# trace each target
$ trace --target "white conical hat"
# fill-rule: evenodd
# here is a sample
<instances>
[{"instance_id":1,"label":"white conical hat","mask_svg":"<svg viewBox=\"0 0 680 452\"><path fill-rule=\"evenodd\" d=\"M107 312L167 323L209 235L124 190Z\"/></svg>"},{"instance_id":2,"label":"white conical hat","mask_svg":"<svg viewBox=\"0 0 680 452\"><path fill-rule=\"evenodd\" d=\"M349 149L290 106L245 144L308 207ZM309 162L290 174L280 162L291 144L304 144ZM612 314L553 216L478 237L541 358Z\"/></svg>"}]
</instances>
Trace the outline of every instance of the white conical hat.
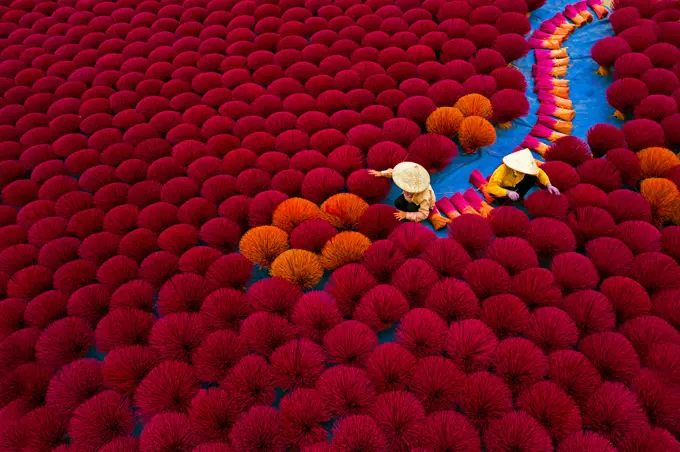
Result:
<instances>
[{"instance_id":1,"label":"white conical hat","mask_svg":"<svg viewBox=\"0 0 680 452\"><path fill-rule=\"evenodd\" d=\"M516 171L533 176L538 175L539 169L533 156L530 150L525 148L519 151L506 155L503 159L503 163L510 168Z\"/></svg>"},{"instance_id":2,"label":"white conical hat","mask_svg":"<svg viewBox=\"0 0 680 452\"><path fill-rule=\"evenodd\" d=\"M392 178L395 184L404 191L411 193L418 193L426 190L430 184L430 176L427 170L422 166L413 162L401 162L394 167L393 170Z\"/></svg>"}]
</instances>

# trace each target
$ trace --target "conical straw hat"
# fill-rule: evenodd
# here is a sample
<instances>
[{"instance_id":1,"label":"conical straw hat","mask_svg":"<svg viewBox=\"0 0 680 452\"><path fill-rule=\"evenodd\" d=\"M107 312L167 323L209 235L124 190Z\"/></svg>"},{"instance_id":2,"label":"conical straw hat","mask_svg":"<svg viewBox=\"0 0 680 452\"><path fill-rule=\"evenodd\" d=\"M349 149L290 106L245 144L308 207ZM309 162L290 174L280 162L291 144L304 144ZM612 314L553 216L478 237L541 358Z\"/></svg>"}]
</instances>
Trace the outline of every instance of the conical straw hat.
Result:
<instances>
[{"instance_id":1,"label":"conical straw hat","mask_svg":"<svg viewBox=\"0 0 680 452\"><path fill-rule=\"evenodd\" d=\"M539 170L535 160L530 150L528 149L522 149L522 150L506 155L503 159L503 163L510 168L516 171L529 175L534 176L538 174Z\"/></svg>"},{"instance_id":2,"label":"conical straw hat","mask_svg":"<svg viewBox=\"0 0 680 452\"><path fill-rule=\"evenodd\" d=\"M427 170L422 166L413 162L401 162L394 167L392 177L395 184L404 191L411 193L418 193L427 189L430 184L430 176Z\"/></svg>"}]
</instances>

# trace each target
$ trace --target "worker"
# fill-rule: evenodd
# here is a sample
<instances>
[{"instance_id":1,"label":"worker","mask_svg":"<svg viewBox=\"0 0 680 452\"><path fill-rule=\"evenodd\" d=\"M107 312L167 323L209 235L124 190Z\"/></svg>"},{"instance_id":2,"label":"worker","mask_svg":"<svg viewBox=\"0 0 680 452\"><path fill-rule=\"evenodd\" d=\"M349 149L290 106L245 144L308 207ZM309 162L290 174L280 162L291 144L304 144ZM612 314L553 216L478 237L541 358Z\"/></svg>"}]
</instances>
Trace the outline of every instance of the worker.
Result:
<instances>
[{"instance_id":1,"label":"worker","mask_svg":"<svg viewBox=\"0 0 680 452\"><path fill-rule=\"evenodd\" d=\"M526 194L537 182L546 187L549 192L554 195L560 195L559 190L551 184L547 174L537 166L535 159L529 149L523 149L519 151L509 154L503 158L503 163L494 172L488 182L486 190L492 196L497 199L506 197L512 201L516 201L523 198Z\"/></svg>"},{"instance_id":2,"label":"worker","mask_svg":"<svg viewBox=\"0 0 680 452\"><path fill-rule=\"evenodd\" d=\"M422 166L413 162L401 162L392 169L388 169L384 171L369 170L369 174L378 177L391 178L398 187L404 191L395 201L394 205L398 211L393 214L395 218L400 221L404 220L420 222L428 218L435 206L436 198L433 190L430 184L430 176L427 170Z\"/></svg>"}]
</instances>

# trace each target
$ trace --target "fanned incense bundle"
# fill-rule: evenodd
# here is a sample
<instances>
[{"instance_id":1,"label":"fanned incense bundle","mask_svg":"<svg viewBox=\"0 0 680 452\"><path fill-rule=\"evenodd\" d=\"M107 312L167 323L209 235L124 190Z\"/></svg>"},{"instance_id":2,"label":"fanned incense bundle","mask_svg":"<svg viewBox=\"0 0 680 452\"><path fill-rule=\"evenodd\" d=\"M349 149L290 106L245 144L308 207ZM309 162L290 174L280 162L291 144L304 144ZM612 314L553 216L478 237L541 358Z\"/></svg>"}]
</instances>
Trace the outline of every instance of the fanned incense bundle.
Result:
<instances>
[{"instance_id":1,"label":"fanned incense bundle","mask_svg":"<svg viewBox=\"0 0 680 452\"><path fill-rule=\"evenodd\" d=\"M463 196L466 201L485 218L489 218L493 209L493 207L484 201L475 190L469 188L464 192Z\"/></svg>"},{"instance_id":2,"label":"fanned incense bundle","mask_svg":"<svg viewBox=\"0 0 680 452\"><path fill-rule=\"evenodd\" d=\"M492 124L484 118L477 116L469 116L463 122L459 130L459 141L466 154L473 153L479 149L493 144L496 140L496 131Z\"/></svg>"},{"instance_id":3,"label":"fanned incense bundle","mask_svg":"<svg viewBox=\"0 0 680 452\"><path fill-rule=\"evenodd\" d=\"M461 215L460 214L453 205L448 198L443 197L436 202L436 206L444 215L450 219L453 219Z\"/></svg>"},{"instance_id":4,"label":"fanned incense bundle","mask_svg":"<svg viewBox=\"0 0 680 452\"><path fill-rule=\"evenodd\" d=\"M458 108L448 107L440 107L430 114L426 122L427 132L450 136L456 135L463 120L464 116Z\"/></svg>"},{"instance_id":5,"label":"fanned incense bundle","mask_svg":"<svg viewBox=\"0 0 680 452\"><path fill-rule=\"evenodd\" d=\"M461 193L457 193L449 198L457 210L463 214L469 214L480 215L480 213L473 208L465 199Z\"/></svg>"},{"instance_id":6,"label":"fanned incense bundle","mask_svg":"<svg viewBox=\"0 0 680 452\"><path fill-rule=\"evenodd\" d=\"M454 107L460 111L465 117L476 116L489 120L493 117L493 109L490 100L480 94L472 93L473 94L468 94L460 98L456 103Z\"/></svg>"},{"instance_id":7,"label":"fanned incense bundle","mask_svg":"<svg viewBox=\"0 0 680 452\"><path fill-rule=\"evenodd\" d=\"M487 192L488 181L479 170L475 169L471 173L469 177L469 182L482 193L485 200L489 203L494 203L494 198Z\"/></svg>"},{"instance_id":8,"label":"fanned incense bundle","mask_svg":"<svg viewBox=\"0 0 680 452\"><path fill-rule=\"evenodd\" d=\"M564 121L553 118L549 116L543 115L538 115L538 123L558 132L568 135L570 134L573 128L573 124L569 121Z\"/></svg>"},{"instance_id":9,"label":"fanned incense bundle","mask_svg":"<svg viewBox=\"0 0 680 452\"><path fill-rule=\"evenodd\" d=\"M540 141L536 138L530 135L527 135L521 144L520 148L527 148L532 150L538 153L543 156L550 146Z\"/></svg>"},{"instance_id":10,"label":"fanned incense bundle","mask_svg":"<svg viewBox=\"0 0 680 452\"><path fill-rule=\"evenodd\" d=\"M606 7L602 6L601 0L586 0L587 5L591 7L590 8L594 10L600 20L601 19L605 18L608 16L609 12Z\"/></svg>"},{"instance_id":11,"label":"fanned incense bundle","mask_svg":"<svg viewBox=\"0 0 680 452\"><path fill-rule=\"evenodd\" d=\"M544 91L538 92L538 98L539 102L545 102L556 106L564 109L573 110L573 105L571 100L560 97Z\"/></svg>"},{"instance_id":12,"label":"fanned incense bundle","mask_svg":"<svg viewBox=\"0 0 680 452\"><path fill-rule=\"evenodd\" d=\"M537 115L549 115L567 121L572 121L575 116L575 111L558 107L554 105L548 103L542 102L539 107L537 111Z\"/></svg>"},{"instance_id":13,"label":"fanned incense bundle","mask_svg":"<svg viewBox=\"0 0 680 452\"><path fill-rule=\"evenodd\" d=\"M565 134L552 130L545 126L539 123L537 124L531 129L530 134L535 137L549 140L549 141L553 142L562 137L566 136Z\"/></svg>"}]
</instances>

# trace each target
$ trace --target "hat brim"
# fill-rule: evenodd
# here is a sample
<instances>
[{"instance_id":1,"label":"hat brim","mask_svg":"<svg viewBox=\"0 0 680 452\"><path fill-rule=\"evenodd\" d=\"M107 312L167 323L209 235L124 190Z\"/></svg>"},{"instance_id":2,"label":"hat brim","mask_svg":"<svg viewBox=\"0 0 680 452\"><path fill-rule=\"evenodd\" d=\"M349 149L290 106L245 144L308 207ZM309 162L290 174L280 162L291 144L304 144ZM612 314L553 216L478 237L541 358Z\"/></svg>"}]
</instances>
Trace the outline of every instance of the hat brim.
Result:
<instances>
[{"instance_id":1,"label":"hat brim","mask_svg":"<svg viewBox=\"0 0 680 452\"><path fill-rule=\"evenodd\" d=\"M401 189L410 193L418 193L427 190L430 184L430 175L424 167L410 162L403 162L394 167L392 178L395 184ZM416 171L417 177L413 177L413 172Z\"/></svg>"},{"instance_id":2,"label":"hat brim","mask_svg":"<svg viewBox=\"0 0 680 452\"><path fill-rule=\"evenodd\" d=\"M531 176L536 176L539 172L538 166L535 164L535 160L530 150L524 148L523 150L507 155L503 158L503 164L504 164L511 169Z\"/></svg>"}]
</instances>

